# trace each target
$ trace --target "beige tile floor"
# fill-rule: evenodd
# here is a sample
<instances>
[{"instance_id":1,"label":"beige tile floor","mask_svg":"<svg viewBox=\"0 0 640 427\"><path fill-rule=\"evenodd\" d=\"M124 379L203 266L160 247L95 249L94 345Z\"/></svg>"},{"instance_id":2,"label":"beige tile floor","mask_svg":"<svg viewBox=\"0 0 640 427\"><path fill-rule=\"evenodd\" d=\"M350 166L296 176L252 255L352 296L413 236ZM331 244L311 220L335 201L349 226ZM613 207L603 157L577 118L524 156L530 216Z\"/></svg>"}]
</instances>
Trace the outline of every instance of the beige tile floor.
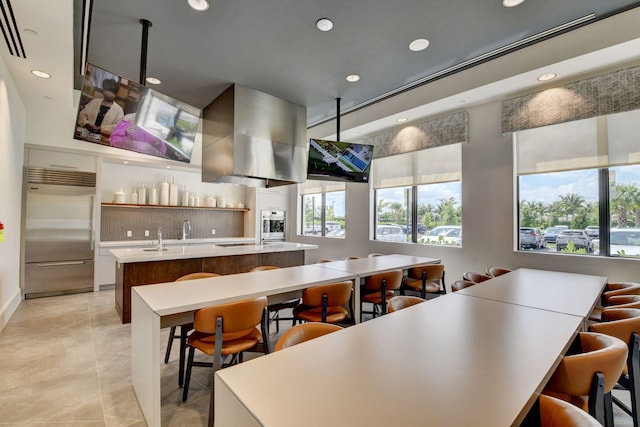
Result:
<instances>
[{"instance_id":1,"label":"beige tile floor","mask_svg":"<svg viewBox=\"0 0 640 427\"><path fill-rule=\"evenodd\" d=\"M28 300L23 302L0 334L0 426L29 426L82 427L146 426L132 389L130 374L130 325L122 325L114 308L114 290L92 293ZM209 388L211 383L211 371L205 368L194 368L189 398L185 404L181 403L181 390L177 386L178 352L174 349L168 365L162 365L162 425L167 426L205 426L207 421ZM630 418L616 408L615 426L624 427L633 425ZM164 330L163 343L168 338L168 330ZM273 342L278 337L272 335Z\"/></svg>"}]
</instances>

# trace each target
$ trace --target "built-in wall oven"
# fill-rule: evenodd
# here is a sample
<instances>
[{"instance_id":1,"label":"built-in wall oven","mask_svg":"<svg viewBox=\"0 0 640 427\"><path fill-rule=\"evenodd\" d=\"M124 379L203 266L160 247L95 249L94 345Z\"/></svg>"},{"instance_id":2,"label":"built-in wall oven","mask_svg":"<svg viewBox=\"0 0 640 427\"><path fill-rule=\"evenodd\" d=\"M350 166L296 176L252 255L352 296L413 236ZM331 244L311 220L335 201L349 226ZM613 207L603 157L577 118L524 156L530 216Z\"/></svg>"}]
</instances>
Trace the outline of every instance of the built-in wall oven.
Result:
<instances>
[{"instance_id":1,"label":"built-in wall oven","mask_svg":"<svg viewBox=\"0 0 640 427\"><path fill-rule=\"evenodd\" d=\"M286 211L280 210L261 210L261 241L285 241L286 223Z\"/></svg>"}]
</instances>

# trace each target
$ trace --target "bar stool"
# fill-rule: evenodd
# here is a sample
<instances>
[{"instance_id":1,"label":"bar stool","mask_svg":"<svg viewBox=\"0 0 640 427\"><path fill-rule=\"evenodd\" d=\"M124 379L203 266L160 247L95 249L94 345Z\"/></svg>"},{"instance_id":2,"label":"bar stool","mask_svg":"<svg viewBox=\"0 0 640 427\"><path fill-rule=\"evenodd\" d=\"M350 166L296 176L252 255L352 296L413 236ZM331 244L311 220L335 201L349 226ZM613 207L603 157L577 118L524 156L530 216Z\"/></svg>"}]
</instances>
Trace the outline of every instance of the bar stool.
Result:
<instances>
[{"instance_id":1,"label":"bar stool","mask_svg":"<svg viewBox=\"0 0 640 427\"><path fill-rule=\"evenodd\" d=\"M580 332L568 353L564 357L548 382L543 393L569 402L589 413L604 426L606 417L608 427L612 425L611 391L623 371L628 352L626 344L618 338L600 333Z\"/></svg>"},{"instance_id":2,"label":"bar stool","mask_svg":"<svg viewBox=\"0 0 640 427\"><path fill-rule=\"evenodd\" d=\"M387 313L387 300L391 299L395 295L394 290L398 289L402 286L403 270L393 270L383 273L379 273L366 277L364 286L362 290L363 294L360 301L361 307L363 302L367 302L373 304L373 309L371 313L375 319L379 311L381 316ZM361 313L363 312L361 308Z\"/></svg>"},{"instance_id":3,"label":"bar stool","mask_svg":"<svg viewBox=\"0 0 640 427\"><path fill-rule=\"evenodd\" d=\"M295 298L283 302L271 304L268 305L267 308L270 314L269 322L275 322L276 326L276 333L279 333L279 322L282 320L294 320L293 316L291 317L280 317L280 310L288 309L292 309L300 303L300 298ZM277 266L266 265L253 267L249 270L250 272L261 271L266 271L281 268Z\"/></svg>"},{"instance_id":4,"label":"bar stool","mask_svg":"<svg viewBox=\"0 0 640 427\"><path fill-rule=\"evenodd\" d=\"M639 413L640 405L640 309L636 308L615 308L603 309L601 322L590 325L590 331L602 333L616 337L629 344L627 362L622 374L618 380L619 387L630 392L631 408L615 397L613 397L613 402L625 412L632 417L633 421L634 427L640 426L640 417Z\"/></svg>"},{"instance_id":5,"label":"bar stool","mask_svg":"<svg viewBox=\"0 0 640 427\"><path fill-rule=\"evenodd\" d=\"M176 326L171 326L165 355L164 363L167 364L169 360L172 347L173 339L179 339L180 346L179 365L179 371L178 375L179 379L179 387L183 386L185 355L187 347L187 340L188 332L193 329L193 322L180 325L180 334L176 334ZM219 274L206 272L195 272L197 273L192 273L179 277L176 282L221 276Z\"/></svg>"},{"instance_id":6,"label":"bar stool","mask_svg":"<svg viewBox=\"0 0 640 427\"><path fill-rule=\"evenodd\" d=\"M292 346L343 329L341 326L333 324L318 322L311 322L294 326L283 333L277 342L274 351L279 351Z\"/></svg>"},{"instance_id":7,"label":"bar stool","mask_svg":"<svg viewBox=\"0 0 640 427\"><path fill-rule=\"evenodd\" d=\"M395 296L388 300L387 304L387 308L388 314L411 306L427 301L426 300L415 296Z\"/></svg>"},{"instance_id":8,"label":"bar stool","mask_svg":"<svg viewBox=\"0 0 640 427\"><path fill-rule=\"evenodd\" d=\"M444 264L430 264L428 265L408 269L408 275L402 281L401 295L404 295L406 290L414 291L420 293L420 297L424 299L426 298L426 293L439 294L446 294L446 289L444 279L445 275Z\"/></svg>"}]
</instances>

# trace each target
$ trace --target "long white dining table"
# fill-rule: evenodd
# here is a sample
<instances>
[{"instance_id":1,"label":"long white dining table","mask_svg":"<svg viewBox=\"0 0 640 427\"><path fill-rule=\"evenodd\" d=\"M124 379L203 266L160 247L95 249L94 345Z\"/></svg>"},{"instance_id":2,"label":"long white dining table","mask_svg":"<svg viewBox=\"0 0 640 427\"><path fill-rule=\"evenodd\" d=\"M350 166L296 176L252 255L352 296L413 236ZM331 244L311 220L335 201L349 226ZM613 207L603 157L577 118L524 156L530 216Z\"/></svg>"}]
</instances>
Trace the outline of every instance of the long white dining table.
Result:
<instances>
[{"instance_id":1,"label":"long white dining table","mask_svg":"<svg viewBox=\"0 0 640 427\"><path fill-rule=\"evenodd\" d=\"M449 294L408 308L215 373L215 427L294 426L437 426L509 426L521 423L583 324L589 308L593 306L606 282L605 277L578 275L525 269L509 273L511 278L493 279L468 289L488 289L487 295ZM524 294L503 302L494 283L517 286L519 282L530 291L530 299ZM529 289L531 278L545 277L539 288ZM547 293L555 287L566 289L562 292ZM558 299L555 303L542 304L547 298ZM269 385L284 384L275 390ZM577 295L585 291L584 300Z\"/></svg>"},{"instance_id":2,"label":"long white dining table","mask_svg":"<svg viewBox=\"0 0 640 427\"><path fill-rule=\"evenodd\" d=\"M312 264L257 272L236 274L196 280L132 287L132 320L131 324L132 354L132 381L135 392L146 421L149 426L161 426L160 370L161 356L160 328L182 324L192 321L194 312L201 308L259 296L267 296L270 303L290 297L290 293L299 292L306 288L346 280L358 282L359 276L345 268L332 268L319 264ZM388 261L381 260L367 261L368 271L362 261L351 264L358 266L359 274L366 275L385 270L391 266L402 269L438 261L430 258L396 255L390 255L376 258L389 257ZM357 294L359 287L355 286Z\"/></svg>"}]
</instances>

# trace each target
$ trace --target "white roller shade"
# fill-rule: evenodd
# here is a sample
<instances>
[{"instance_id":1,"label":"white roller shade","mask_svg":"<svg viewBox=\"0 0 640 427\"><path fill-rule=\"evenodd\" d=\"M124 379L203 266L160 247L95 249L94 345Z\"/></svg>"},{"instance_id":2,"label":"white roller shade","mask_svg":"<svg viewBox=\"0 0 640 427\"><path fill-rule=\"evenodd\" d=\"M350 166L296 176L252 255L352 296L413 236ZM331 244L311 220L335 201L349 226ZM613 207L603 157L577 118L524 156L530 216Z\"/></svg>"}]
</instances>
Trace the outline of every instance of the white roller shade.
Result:
<instances>
[{"instance_id":1,"label":"white roller shade","mask_svg":"<svg viewBox=\"0 0 640 427\"><path fill-rule=\"evenodd\" d=\"M345 190L346 186L344 182L325 181L315 180L307 180L307 181L298 185L299 194L304 195L315 194L319 193L337 191L341 191Z\"/></svg>"},{"instance_id":2,"label":"white roller shade","mask_svg":"<svg viewBox=\"0 0 640 427\"><path fill-rule=\"evenodd\" d=\"M461 144L453 144L383 158L374 160L372 166L373 187L377 189L406 186L459 181L461 174Z\"/></svg>"}]
</instances>

